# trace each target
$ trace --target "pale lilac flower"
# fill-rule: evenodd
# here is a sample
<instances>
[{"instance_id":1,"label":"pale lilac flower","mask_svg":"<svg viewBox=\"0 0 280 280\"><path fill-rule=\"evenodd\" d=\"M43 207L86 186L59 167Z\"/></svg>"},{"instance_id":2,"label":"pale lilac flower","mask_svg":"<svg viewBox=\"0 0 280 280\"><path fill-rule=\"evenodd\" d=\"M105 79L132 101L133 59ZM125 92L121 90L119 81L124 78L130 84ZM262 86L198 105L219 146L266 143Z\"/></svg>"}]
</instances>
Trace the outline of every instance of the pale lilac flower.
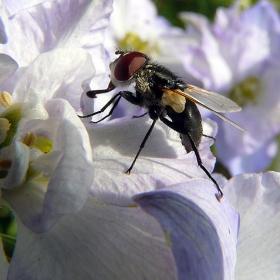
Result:
<instances>
[{"instance_id":1,"label":"pale lilac flower","mask_svg":"<svg viewBox=\"0 0 280 280\"><path fill-rule=\"evenodd\" d=\"M194 174L202 172L194 164L195 160L194 155L190 154L177 159L177 154L183 151L183 147L179 145L180 139L167 133L165 142L157 138L166 132L159 126L146 152L131 175L124 175L120 167L133 159L134 155L129 147L132 143L137 147L139 133L131 133L129 138L124 136L136 127L132 120L119 121L115 120L102 125L92 126L90 133L93 149L93 162L95 166L95 177L100 179L92 185L92 191L97 194L93 197L89 196L84 206L76 215L66 216L47 231L39 235L27 229L18 218L18 241L10 268L9 279L19 278L24 279L31 275L39 279L55 276L60 279L74 279L78 277L96 279L111 279L115 278L126 279L183 279L187 277L205 280L205 274L211 277L218 276L223 279L233 278L236 258L235 252L239 221L237 212L233 209L226 198L219 203L215 197L216 189L211 181L203 179L187 179ZM208 168L206 155L209 154L209 139L205 139L200 152ZM160 157L164 147L171 144L168 158ZM119 158L113 155L122 151L128 154ZM143 126L147 122L143 119L134 120ZM128 199L133 191L138 194L133 199ZM109 195L101 201L102 191ZM211 134L211 127L206 124L207 132ZM141 190L155 190L139 194ZM136 206L133 201L140 205L143 210ZM147 169L140 172L145 164ZM115 182L116 191L111 185ZM181 176L177 182L175 176ZM115 204L131 206L121 207ZM104 151L107 144L108 151Z\"/></svg>"},{"instance_id":2,"label":"pale lilac flower","mask_svg":"<svg viewBox=\"0 0 280 280\"><path fill-rule=\"evenodd\" d=\"M16 60L20 67L0 88L13 92L13 103L2 112L3 118L9 119L8 108L15 108L20 117L19 125L11 142L1 149L2 155L11 161L7 176L1 179L2 197L14 210L18 227L17 243L10 265L1 263L0 275L8 279L165 279L181 279L194 276L198 279L205 279L205 275L213 277L233 278L236 256L236 246L239 216L225 197L220 203L215 198L216 188L197 164L194 153L186 154L177 133L166 130L163 124L158 124L130 176L123 174L127 165L131 163L139 144L149 125L146 117L139 119L116 119L100 125L86 124L87 131L74 111L78 109L82 83L86 86L94 73L91 57L82 47L91 53L97 74L101 73L104 57L100 44L111 6L110 1L80 1L69 4L66 0L61 2L38 1L36 5L7 6L11 18L6 26L9 31L9 43L0 50ZM215 160L209 149L212 139L203 138L200 153L205 166L210 172ZM204 133L215 136L216 128L212 121L204 121ZM37 136L30 139L25 137L30 131ZM41 145L36 141L40 137ZM218 178L221 183L225 180Z\"/></svg>"},{"instance_id":3,"label":"pale lilac flower","mask_svg":"<svg viewBox=\"0 0 280 280\"><path fill-rule=\"evenodd\" d=\"M12 93L12 97L6 92L1 95L1 137L0 141L1 155L1 172L0 186L2 190L2 201L6 201L23 224L31 231L39 233L48 231L65 215L72 215L78 212L86 202L93 179L92 154L87 131L73 108L79 108L79 101L82 90L81 85L93 76L94 70L91 57L88 52L78 47L83 39L90 33L102 37L102 27L108 20L104 16L110 12L110 1L98 2L85 1L74 4L67 14L67 0L58 4L51 1L46 1L29 7L21 6L15 14L10 14L9 3L5 6L1 7L2 17L9 20L2 20L1 33L2 39L7 35L8 41L0 40L7 44L1 46L0 69L6 74L1 76L1 91L7 90ZM94 46L99 44L98 39L93 43L83 42L94 53ZM83 9L89 12L95 10L95 14L80 13ZM97 54L101 52L102 48L98 46ZM8 275L14 274L10 267ZM13 75L18 63L19 68ZM18 247L23 245L17 242ZM2 263L3 268L8 266Z\"/></svg>"},{"instance_id":4,"label":"pale lilac flower","mask_svg":"<svg viewBox=\"0 0 280 280\"><path fill-rule=\"evenodd\" d=\"M87 132L72 106L65 99L51 99L54 94L61 95L71 91L71 85L68 92L66 86L60 82L61 77L65 81L73 78L72 71L78 76L72 80L73 87L82 82L79 78L93 71L91 57L82 49L61 48L40 55L30 65L16 85L14 90L13 103L1 112L1 118L9 121L11 125L8 129L8 133L12 133L12 128L16 130L16 134L7 142L9 135L1 142L1 168L5 162L10 162L6 176L0 180L0 184L2 191L2 199L8 202L20 220L29 231L40 233L49 231L63 216L76 214L84 205L87 199L89 190L93 180L93 170L91 149ZM14 259L12 260L8 275L12 275L15 271L11 270ZM17 239L16 250L21 244ZM44 78L39 76L44 71ZM77 71L78 64L82 70ZM21 235L20 227L17 234Z\"/></svg>"},{"instance_id":5,"label":"pale lilac flower","mask_svg":"<svg viewBox=\"0 0 280 280\"><path fill-rule=\"evenodd\" d=\"M219 121L219 130L216 142L218 157L229 169L232 174L257 171L267 168L276 152L275 136L280 132L279 111L280 102L279 95L280 86L278 80L280 68L279 52L280 46L280 22L278 14L268 2L262 1L240 13L238 4L226 9L218 9L214 23L210 24L204 17L190 13L183 13L182 17L192 25L186 33L197 38L197 43L190 46L181 47L183 61L187 71L200 81L206 89L213 90L226 95L238 103L243 108L242 112L226 115L231 119L246 129L248 133L241 132L224 122Z\"/></svg>"},{"instance_id":6,"label":"pale lilac flower","mask_svg":"<svg viewBox=\"0 0 280 280\"><path fill-rule=\"evenodd\" d=\"M280 248L279 229L280 222L279 207L279 203L280 173L274 172L269 172L262 174L245 174L237 176L230 180L224 189L227 196L235 208L240 214L240 229L237 248L237 261L235 275L235 280L260 279L279 279L279 252Z\"/></svg>"}]
</instances>

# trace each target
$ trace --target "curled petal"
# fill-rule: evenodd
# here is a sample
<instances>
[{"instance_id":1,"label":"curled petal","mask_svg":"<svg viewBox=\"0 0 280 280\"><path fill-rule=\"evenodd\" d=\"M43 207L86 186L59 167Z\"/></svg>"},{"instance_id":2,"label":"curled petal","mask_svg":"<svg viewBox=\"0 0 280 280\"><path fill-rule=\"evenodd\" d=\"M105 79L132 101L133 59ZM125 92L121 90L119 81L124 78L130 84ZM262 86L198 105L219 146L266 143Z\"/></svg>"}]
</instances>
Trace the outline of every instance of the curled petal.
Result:
<instances>
[{"instance_id":1,"label":"curled petal","mask_svg":"<svg viewBox=\"0 0 280 280\"><path fill-rule=\"evenodd\" d=\"M2 179L0 179L0 188L7 189L11 189L22 184L24 182L26 175L27 170L29 166L29 148L25 145L24 144L17 141L14 141L13 147L14 149L14 154L12 159L12 164L6 177Z\"/></svg>"},{"instance_id":2,"label":"curled petal","mask_svg":"<svg viewBox=\"0 0 280 280\"><path fill-rule=\"evenodd\" d=\"M155 217L160 224L166 235L167 241L170 245L175 259L179 279L233 279L236 257L236 249L237 235L239 223L238 214L231 206L226 198L220 202L217 201L213 193L213 186L209 186L210 183L201 179L196 179L186 183L169 187L167 191L160 191L141 194L134 197L135 201L148 213Z\"/></svg>"},{"instance_id":3,"label":"curled petal","mask_svg":"<svg viewBox=\"0 0 280 280\"><path fill-rule=\"evenodd\" d=\"M80 210L84 204L89 192L93 179L93 170L91 149L87 132L74 110L66 100L51 100L46 103L46 109L50 117L48 120L32 120L32 127L37 134L45 134L53 138L53 151L48 155L43 155L38 158L38 169L36 164L36 160L33 161L32 168L38 171L43 171L45 176L51 176L46 178L40 176L28 181L14 192L5 192L4 197L18 214L24 224L34 231L39 232L43 232L48 230L64 215L73 214ZM30 125L30 122L25 125Z\"/></svg>"}]
</instances>

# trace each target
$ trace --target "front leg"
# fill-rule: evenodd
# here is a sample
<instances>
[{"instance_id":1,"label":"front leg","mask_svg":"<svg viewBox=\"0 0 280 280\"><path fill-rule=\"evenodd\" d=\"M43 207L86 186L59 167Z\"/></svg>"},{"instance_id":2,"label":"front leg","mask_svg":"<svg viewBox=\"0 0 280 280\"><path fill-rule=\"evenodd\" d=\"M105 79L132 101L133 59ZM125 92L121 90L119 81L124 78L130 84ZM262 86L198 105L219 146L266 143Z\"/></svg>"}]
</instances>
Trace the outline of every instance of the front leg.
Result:
<instances>
[{"instance_id":1,"label":"front leg","mask_svg":"<svg viewBox=\"0 0 280 280\"><path fill-rule=\"evenodd\" d=\"M140 106L141 103L142 105L142 100L139 98L134 96L132 92L126 91L122 91L118 93L117 94L117 95L113 97L101 110L95 113L96 114L103 112L112 102L112 100L116 98L116 96L119 96L118 97L115 102L114 102L112 107L108 114L101 119L97 121L91 121L91 123L98 123L102 121L108 117L111 116L118 104L121 98L122 97L132 104Z\"/></svg>"},{"instance_id":2,"label":"front leg","mask_svg":"<svg viewBox=\"0 0 280 280\"><path fill-rule=\"evenodd\" d=\"M123 91L119 92L120 95L129 102L134 105L140 106L141 107L143 103L143 98L142 98L140 93L138 92L136 92L136 97L132 92L128 91Z\"/></svg>"},{"instance_id":3,"label":"front leg","mask_svg":"<svg viewBox=\"0 0 280 280\"><path fill-rule=\"evenodd\" d=\"M111 116L118 104L122 96L124 98L129 102L132 103L132 104L140 106L142 103L142 98L134 96L132 92L126 91L120 91L111 98L100 110L88 115L84 116L78 116L81 118L86 118L99 114L103 112L111 105L113 105L108 114L101 119L95 122L93 120L92 123L98 123L102 121L108 117ZM96 94L108 92L108 89L104 90L94 91L91 92L95 94Z\"/></svg>"}]
</instances>

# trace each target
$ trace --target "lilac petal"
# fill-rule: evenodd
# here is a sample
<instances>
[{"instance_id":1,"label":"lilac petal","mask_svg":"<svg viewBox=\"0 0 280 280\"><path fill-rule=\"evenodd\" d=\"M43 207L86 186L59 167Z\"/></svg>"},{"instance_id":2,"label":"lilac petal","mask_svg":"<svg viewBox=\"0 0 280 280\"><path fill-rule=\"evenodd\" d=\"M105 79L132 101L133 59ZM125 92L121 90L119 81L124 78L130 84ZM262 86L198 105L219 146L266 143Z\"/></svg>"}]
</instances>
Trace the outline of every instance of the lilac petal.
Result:
<instances>
[{"instance_id":1,"label":"lilac petal","mask_svg":"<svg viewBox=\"0 0 280 280\"><path fill-rule=\"evenodd\" d=\"M2 83L7 79L15 72L18 67L18 65L16 61L9 56L4 54L0 54L0 84Z\"/></svg>"},{"instance_id":2,"label":"lilac petal","mask_svg":"<svg viewBox=\"0 0 280 280\"><path fill-rule=\"evenodd\" d=\"M238 147L239 149L238 141L236 141L236 147L229 146L228 143L225 143L222 138L219 137L217 143L217 152L218 152L217 156L225 166L227 166L231 174L234 175L240 174L246 172L260 172L268 167L275 155L277 151L277 142L273 138L265 141L261 147L256 147L254 151L247 154L245 153L237 153ZM244 150L248 149L252 150L252 147L243 145ZM251 142L252 145L255 141L256 142L254 138Z\"/></svg>"},{"instance_id":3,"label":"lilac petal","mask_svg":"<svg viewBox=\"0 0 280 280\"><path fill-rule=\"evenodd\" d=\"M21 10L26 9L39 4L42 2L46 1L44 0L31 0L27 1L9 0L3 0L3 3L10 17L11 16L12 16L19 12Z\"/></svg>"},{"instance_id":4,"label":"lilac petal","mask_svg":"<svg viewBox=\"0 0 280 280\"><path fill-rule=\"evenodd\" d=\"M144 192L163 188L171 184L187 181L191 178L202 177L208 177L198 165L194 152L187 154L180 141L178 133L172 130L167 130L165 125L160 122L157 123L152 133L140 155L130 175L124 174L132 162L146 133L151 125L151 121L146 117L136 119L124 118L100 124L91 124L87 125L93 149L93 161L95 168L95 180L90 192L99 200L109 203L119 205L131 205L131 196ZM211 171L214 163L214 159L208 147L212 142L212 140L203 136L200 152L201 157L207 170Z\"/></svg>"},{"instance_id":5,"label":"lilac petal","mask_svg":"<svg viewBox=\"0 0 280 280\"><path fill-rule=\"evenodd\" d=\"M75 111L68 108L65 110L57 101L51 100L46 106L47 109L57 111L61 109L66 111L62 113L64 119L61 122L57 129L56 141L52 149L62 151L62 155L52 175L49 183L48 190L45 195L43 216L43 220L46 215L46 219L54 215L63 215L75 212L81 209L86 199L90 187L93 181L93 170L91 148L89 144L89 140L88 135L82 123L76 116L74 118ZM64 100L60 103L66 103ZM53 209L54 213L50 213Z\"/></svg>"},{"instance_id":6,"label":"lilac petal","mask_svg":"<svg viewBox=\"0 0 280 280\"><path fill-rule=\"evenodd\" d=\"M213 187L208 186L212 183L199 179L168 188L173 192L167 191L160 191L141 194L133 198L147 213L155 217L160 224L167 237L167 243L170 243L171 248L174 255L179 279L233 279L236 256L236 246L238 227L238 214L231 206L225 197L220 203L216 199L213 193ZM190 195L193 189L199 189L199 193L194 195Z\"/></svg>"},{"instance_id":7,"label":"lilac petal","mask_svg":"<svg viewBox=\"0 0 280 280\"><path fill-rule=\"evenodd\" d=\"M280 88L279 84L280 64L272 65L267 65L269 66L260 78L262 81L262 86L257 106L250 106L243 108L242 112L226 116L246 129L249 133L244 133L237 130L233 131L231 126L222 121L219 127L219 131L216 144L217 146L218 156L230 170L231 174L235 175L244 172L258 172L267 168L276 153L274 136L280 132L279 113L279 93Z\"/></svg>"},{"instance_id":8,"label":"lilac petal","mask_svg":"<svg viewBox=\"0 0 280 280\"><path fill-rule=\"evenodd\" d=\"M280 196L279 187L280 177L280 173L274 172L269 172L264 174L245 174L234 177L225 187L225 192L233 205L239 212L241 221L240 232L238 240L237 252L236 279L242 280L253 279L263 279L269 275L269 279L279 279L279 269L280 257L279 253L280 247L279 233L280 229L280 210L279 206Z\"/></svg>"},{"instance_id":9,"label":"lilac petal","mask_svg":"<svg viewBox=\"0 0 280 280\"><path fill-rule=\"evenodd\" d=\"M92 155L87 132L73 109L67 101L63 100L51 100L46 103L46 108L50 116L48 120L43 121L39 120L35 120L28 123L25 128L28 132L32 127L32 131L39 135L45 135L53 139L53 150L45 159L39 158L39 164L34 160L32 164L33 168L39 171L53 172L47 175L50 176L50 180L44 179L43 178L26 181L24 185L13 191L5 192L3 196L18 214L23 223L32 230L38 232L43 232L48 230L64 215L73 214L80 210L84 204L89 192L89 189L93 181L93 176ZM47 167L42 167L44 162Z\"/></svg>"},{"instance_id":10,"label":"lilac petal","mask_svg":"<svg viewBox=\"0 0 280 280\"><path fill-rule=\"evenodd\" d=\"M244 11L241 17L242 24L250 26L255 26L259 28L262 32L267 34L269 38L268 42L270 50L269 56L274 55L278 60L279 56L279 47L280 41L279 37L280 25L279 15L277 11L273 6L273 4L268 1L264 1L262 0L257 3L249 9ZM255 46L256 48L259 46ZM261 43L263 42L258 42Z\"/></svg>"},{"instance_id":11,"label":"lilac petal","mask_svg":"<svg viewBox=\"0 0 280 280\"><path fill-rule=\"evenodd\" d=\"M0 44L6 44L8 40L7 30L6 29L6 25L8 21L8 16L5 9L4 10L3 6L1 2L0 13Z\"/></svg>"},{"instance_id":12,"label":"lilac petal","mask_svg":"<svg viewBox=\"0 0 280 280\"><path fill-rule=\"evenodd\" d=\"M10 265L8 279L58 279L62 280L77 279L166 279L176 279L174 262L170 249L166 244L162 231L153 218L146 214L139 208L123 208L94 202L90 196L83 209L75 215L66 216L57 223L49 232L38 234L31 232L18 220L18 234L16 248Z\"/></svg>"},{"instance_id":13,"label":"lilac petal","mask_svg":"<svg viewBox=\"0 0 280 280\"><path fill-rule=\"evenodd\" d=\"M246 129L248 133L235 130L225 122L219 121L219 132L217 138L217 147L218 157L233 175L245 172L258 172L268 167L276 152L274 138L280 132L279 113L279 47L280 21L279 16L270 3L266 1L261 1L240 14L238 4L234 5L230 8L218 10L215 22L212 26L196 21L199 25L201 43L191 48L189 53L185 52L186 67L200 79L206 87L210 85L209 89L228 92L236 85L243 81L247 91L248 87L247 80L253 77L259 83L256 94L256 104L248 104L238 113L226 116ZM227 65L231 74L230 80L218 73L226 73L221 65L220 60ZM209 67L209 61L219 61L214 72ZM194 60L193 54L199 54ZM216 83L217 78L220 84Z\"/></svg>"},{"instance_id":14,"label":"lilac petal","mask_svg":"<svg viewBox=\"0 0 280 280\"><path fill-rule=\"evenodd\" d=\"M234 81L241 81L248 76L258 76L260 72L265 67L265 63L270 60L274 61L274 55L278 60L279 54L279 35L280 25L279 16L276 11L270 3L266 1L260 1L240 14L239 11L240 8L238 4L234 5L230 8L226 9L218 9L217 14L213 28L213 32L220 46L220 50L224 58L228 63L234 73Z\"/></svg>"},{"instance_id":15,"label":"lilac petal","mask_svg":"<svg viewBox=\"0 0 280 280\"><path fill-rule=\"evenodd\" d=\"M232 79L232 72L229 66L222 55L220 50L219 43L209 28L209 27L200 15L196 15L192 13L182 13L182 15L186 21L193 22L194 26L197 27L200 32L200 44L196 46L187 46L187 50L183 51L182 60L183 64L186 70L198 80L202 81L204 87L215 91L219 91L223 90L228 89ZM202 24L197 26L196 24Z\"/></svg>"}]
</instances>

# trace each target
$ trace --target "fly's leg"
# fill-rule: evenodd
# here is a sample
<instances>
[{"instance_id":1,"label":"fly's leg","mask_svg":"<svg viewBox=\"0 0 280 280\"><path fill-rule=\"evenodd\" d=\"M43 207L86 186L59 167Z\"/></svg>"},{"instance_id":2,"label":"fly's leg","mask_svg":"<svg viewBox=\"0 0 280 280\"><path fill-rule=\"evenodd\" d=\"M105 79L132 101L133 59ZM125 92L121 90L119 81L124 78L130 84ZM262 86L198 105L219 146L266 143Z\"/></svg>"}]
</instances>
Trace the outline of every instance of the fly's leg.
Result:
<instances>
[{"instance_id":1,"label":"fly's leg","mask_svg":"<svg viewBox=\"0 0 280 280\"><path fill-rule=\"evenodd\" d=\"M131 118L140 118L148 114L148 112L145 112L144 114L138 116L134 116Z\"/></svg>"},{"instance_id":2,"label":"fly's leg","mask_svg":"<svg viewBox=\"0 0 280 280\"><path fill-rule=\"evenodd\" d=\"M131 174L130 173L138 157L145 145L145 144L149 137L152 131L157 120L158 119L154 119L152 124L149 129L144 138L136 155L131 165L125 173L127 174Z\"/></svg>"},{"instance_id":3,"label":"fly's leg","mask_svg":"<svg viewBox=\"0 0 280 280\"><path fill-rule=\"evenodd\" d=\"M219 193L219 195L216 195L217 200L220 202L224 195L220 187L216 181L211 175L208 171L204 166L201 159L200 155L196 146L193 140L186 127L177 125L177 124L163 117L159 117L161 121L172 129L182 134L184 134L188 136L189 140L196 157L197 161L197 162L200 167L206 174L216 187Z\"/></svg>"}]
</instances>

